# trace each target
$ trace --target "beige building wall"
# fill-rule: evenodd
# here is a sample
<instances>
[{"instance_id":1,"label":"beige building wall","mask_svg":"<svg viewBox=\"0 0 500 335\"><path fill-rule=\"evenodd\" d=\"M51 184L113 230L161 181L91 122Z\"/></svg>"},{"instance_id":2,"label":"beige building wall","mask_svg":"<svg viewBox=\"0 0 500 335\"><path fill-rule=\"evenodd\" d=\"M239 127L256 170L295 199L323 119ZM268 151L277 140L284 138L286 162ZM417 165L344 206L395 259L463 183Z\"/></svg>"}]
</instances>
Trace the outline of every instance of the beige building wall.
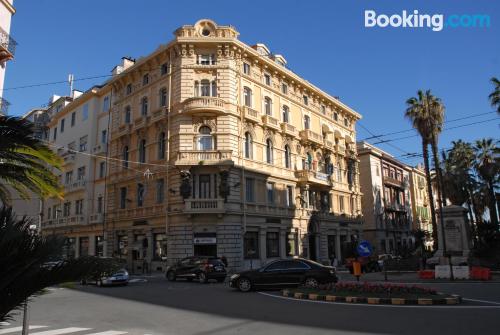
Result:
<instances>
[{"instance_id":1,"label":"beige building wall","mask_svg":"<svg viewBox=\"0 0 500 335\"><path fill-rule=\"evenodd\" d=\"M427 190L427 183L423 166L417 166L412 168L411 173L411 192L412 202L413 224L413 229L426 231L430 237L426 240L425 244L427 248L431 248L433 244L432 237L432 225L429 204Z\"/></svg>"},{"instance_id":2,"label":"beige building wall","mask_svg":"<svg viewBox=\"0 0 500 335\"><path fill-rule=\"evenodd\" d=\"M355 123L361 116L338 100L320 90L287 69L283 56L269 54L265 45L247 46L237 39L238 33L233 27L220 26L209 20L201 20L193 26L184 26L175 31L175 39L137 62L125 59L114 71L115 75L110 84L113 88L110 159L122 164L111 164L108 182L108 246L115 256L127 258L129 265L139 272L146 262L154 269L162 268L161 257L168 256L168 263L190 255L209 254L228 257L231 268L237 269L254 267L276 257L303 256L327 262L334 253L341 258L342 246L361 235L361 199L355 142ZM168 92L167 99L162 100L162 88ZM288 108L288 120L283 115L283 108ZM167 243L167 256L161 250ZM128 160L126 166L119 160Z\"/></svg>"},{"instance_id":3,"label":"beige building wall","mask_svg":"<svg viewBox=\"0 0 500 335\"><path fill-rule=\"evenodd\" d=\"M0 114L7 114L8 107L9 103L3 98L3 93L5 74L7 63L10 60L14 58L15 48L17 44L10 34L11 20L16 11L13 5L13 0L0 0Z\"/></svg>"},{"instance_id":4,"label":"beige building wall","mask_svg":"<svg viewBox=\"0 0 500 335\"><path fill-rule=\"evenodd\" d=\"M64 199L52 199L45 200L42 225L42 233L49 234L62 234L69 238L67 253L69 257L77 257L81 255L96 255L105 256L107 252L104 243L105 187L107 172L107 149L109 134L108 127L111 86L95 86L83 94L75 92L71 98L61 98L54 102L49 110L51 118L49 125L49 136L50 146L63 160L62 171L56 171L64 188Z\"/></svg>"}]
</instances>

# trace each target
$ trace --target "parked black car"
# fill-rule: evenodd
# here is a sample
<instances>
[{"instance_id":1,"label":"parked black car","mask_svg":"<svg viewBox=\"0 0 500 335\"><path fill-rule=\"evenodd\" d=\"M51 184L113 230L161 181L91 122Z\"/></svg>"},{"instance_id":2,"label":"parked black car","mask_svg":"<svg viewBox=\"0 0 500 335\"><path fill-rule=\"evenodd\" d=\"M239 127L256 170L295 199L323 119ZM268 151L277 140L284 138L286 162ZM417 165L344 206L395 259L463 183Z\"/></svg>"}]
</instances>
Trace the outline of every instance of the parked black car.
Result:
<instances>
[{"instance_id":1,"label":"parked black car","mask_svg":"<svg viewBox=\"0 0 500 335\"><path fill-rule=\"evenodd\" d=\"M196 279L203 283L207 283L209 279L214 279L220 282L224 282L227 274L224 264L220 258L212 257L206 257L194 256L185 258L177 262L175 265L167 267L166 274L166 278L170 281L174 281L178 278L184 278L190 281Z\"/></svg>"},{"instance_id":2,"label":"parked black car","mask_svg":"<svg viewBox=\"0 0 500 335\"><path fill-rule=\"evenodd\" d=\"M232 275L230 279L230 286L238 289L244 293L253 289L268 288L279 288L299 286L302 285L310 287L315 287L319 284L334 282L338 281L334 268L329 266L325 266L310 260L297 258L298 259L285 259L273 261L267 264L261 268L256 270L250 270Z\"/></svg>"}]
</instances>

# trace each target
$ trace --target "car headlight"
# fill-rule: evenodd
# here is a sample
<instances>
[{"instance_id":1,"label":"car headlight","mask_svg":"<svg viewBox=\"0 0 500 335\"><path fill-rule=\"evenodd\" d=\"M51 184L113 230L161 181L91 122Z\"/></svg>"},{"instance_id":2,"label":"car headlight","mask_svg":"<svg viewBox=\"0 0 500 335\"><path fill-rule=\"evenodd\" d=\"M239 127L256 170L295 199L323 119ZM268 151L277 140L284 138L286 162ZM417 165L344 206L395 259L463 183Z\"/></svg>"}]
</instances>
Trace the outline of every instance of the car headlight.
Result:
<instances>
[{"instance_id":1,"label":"car headlight","mask_svg":"<svg viewBox=\"0 0 500 335\"><path fill-rule=\"evenodd\" d=\"M335 275L335 271L333 270L331 270L329 271L331 275Z\"/></svg>"},{"instance_id":2,"label":"car headlight","mask_svg":"<svg viewBox=\"0 0 500 335\"><path fill-rule=\"evenodd\" d=\"M232 280L233 280L239 277L241 275L237 274L233 274L230 278Z\"/></svg>"}]
</instances>

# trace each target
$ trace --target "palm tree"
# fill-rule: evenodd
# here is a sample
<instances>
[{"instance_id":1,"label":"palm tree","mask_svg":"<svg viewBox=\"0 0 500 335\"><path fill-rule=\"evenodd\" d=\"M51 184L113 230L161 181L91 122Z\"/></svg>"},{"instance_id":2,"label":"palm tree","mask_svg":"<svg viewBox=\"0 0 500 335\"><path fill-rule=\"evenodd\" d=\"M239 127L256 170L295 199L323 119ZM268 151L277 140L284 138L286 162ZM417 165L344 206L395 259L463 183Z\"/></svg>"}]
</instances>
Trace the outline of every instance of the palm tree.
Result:
<instances>
[{"instance_id":1,"label":"palm tree","mask_svg":"<svg viewBox=\"0 0 500 335\"><path fill-rule=\"evenodd\" d=\"M0 203L9 204L12 197L11 192L12 190L16 191L21 198L26 199L30 198L30 192L43 198L50 196L62 197L62 192L57 178L48 167L60 168L60 158L41 141L33 137L33 124L29 121L15 117L11 117L0 115Z\"/></svg>"},{"instance_id":2,"label":"palm tree","mask_svg":"<svg viewBox=\"0 0 500 335\"><path fill-rule=\"evenodd\" d=\"M413 126L421 136L422 142L422 147L424 163L426 173L427 189L430 206L433 231L434 249L438 249L438 244L437 225L435 211L434 198L432 192L432 188L428 147L430 143L436 150L434 157L435 167L439 167L437 156L437 136L440 131L444 114L444 108L439 99L433 96L429 89L425 92L419 90L416 97L409 98L406 102L407 107L405 115L412 123ZM438 183L440 179L438 175ZM439 206L441 202L439 198Z\"/></svg>"},{"instance_id":3,"label":"palm tree","mask_svg":"<svg viewBox=\"0 0 500 335\"><path fill-rule=\"evenodd\" d=\"M494 142L492 138L477 140L474 147L476 158L475 167L478 175L487 187L488 206L491 222L494 226L498 226L499 222L498 223L497 207L495 195L495 189L498 187L500 178L500 148L496 145L500 142Z\"/></svg>"},{"instance_id":4,"label":"palm tree","mask_svg":"<svg viewBox=\"0 0 500 335\"><path fill-rule=\"evenodd\" d=\"M489 81L495 86L494 90L489 96L489 97L492 107L497 108L497 112L500 113L500 80L495 77L494 77Z\"/></svg>"},{"instance_id":5,"label":"palm tree","mask_svg":"<svg viewBox=\"0 0 500 335\"><path fill-rule=\"evenodd\" d=\"M109 260L101 259L94 257L88 257L58 262L51 266L47 266L47 262L52 261L61 256L65 238L53 235L45 237L36 235L30 230L31 220L24 218L17 220L11 208L1 207L0 213L0 322L10 318L10 313L24 305L29 297L38 294L46 287L65 282L78 280L95 271L99 271L109 264Z\"/></svg>"}]
</instances>

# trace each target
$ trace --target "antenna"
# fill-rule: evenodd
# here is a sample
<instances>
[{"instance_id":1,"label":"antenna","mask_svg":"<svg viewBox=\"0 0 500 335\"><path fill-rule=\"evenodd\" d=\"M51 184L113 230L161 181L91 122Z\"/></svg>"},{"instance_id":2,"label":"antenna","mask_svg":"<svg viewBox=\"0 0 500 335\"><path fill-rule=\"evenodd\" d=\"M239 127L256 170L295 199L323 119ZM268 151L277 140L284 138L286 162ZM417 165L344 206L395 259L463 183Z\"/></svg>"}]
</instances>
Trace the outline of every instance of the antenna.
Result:
<instances>
[{"instance_id":1,"label":"antenna","mask_svg":"<svg viewBox=\"0 0 500 335\"><path fill-rule=\"evenodd\" d=\"M73 88L74 76L73 74L69 74L68 77L68 81L70 88L70 96L74 95L73 94Z\"/></svg>"}]
</instances>

